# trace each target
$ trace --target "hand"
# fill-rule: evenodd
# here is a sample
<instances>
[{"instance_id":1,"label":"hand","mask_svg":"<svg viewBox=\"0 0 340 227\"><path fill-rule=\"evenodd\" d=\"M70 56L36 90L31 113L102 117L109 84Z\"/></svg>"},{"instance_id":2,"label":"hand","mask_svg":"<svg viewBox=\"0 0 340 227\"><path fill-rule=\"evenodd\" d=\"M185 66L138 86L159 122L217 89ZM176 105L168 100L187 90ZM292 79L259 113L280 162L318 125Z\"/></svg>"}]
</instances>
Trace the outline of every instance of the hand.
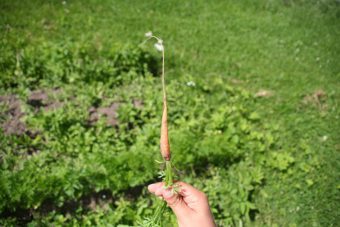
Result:
<instances>
[{"instance_id":1,"label":"hand","mask_svg":"<svg viewBox=\"0 0 340 227\"><path fill-rule=\"evenodd\" d=\"M157 196L162 198L166 201L168 205L173 211L177 218L178 223L180 227L214 227L216 226L210 209L207 196L202 192L198 190L192 186L183 182L175 182L179 187L179 191L177 194L170 189L165 189L164 182L158 182L160 183L155 183L148 186L149 191Z\"/></svg>"}]
</instances>

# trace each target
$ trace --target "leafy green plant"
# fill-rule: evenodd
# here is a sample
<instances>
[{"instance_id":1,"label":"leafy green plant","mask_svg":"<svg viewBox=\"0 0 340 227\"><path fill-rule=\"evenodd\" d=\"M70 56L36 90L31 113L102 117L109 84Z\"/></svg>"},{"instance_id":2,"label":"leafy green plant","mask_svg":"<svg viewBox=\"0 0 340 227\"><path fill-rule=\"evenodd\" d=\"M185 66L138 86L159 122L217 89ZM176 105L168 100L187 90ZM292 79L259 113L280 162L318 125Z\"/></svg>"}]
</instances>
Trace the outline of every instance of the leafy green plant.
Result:
<instances>
[{"instance_id":1,"label":"leafy green plant","mask_svg":"<svg viewBox=\"0 0 340 227\"><path fill-rule=\"evenodd\" d=\"M32 225L92 226L97 225L136 225L143 222L144 217L152 217L160 202L160 215L165 207L164 203L150 198L144 188L148 184L157 180L159 176L170 175L167 171L160 173L154 156L159 152L159 132L163 101L155 92L162 89L155 66L159 59L141 47L119 48L105 52L86 44L69 41L65 43L47 42L36 48L27 44L2 46L4 53L1 57L1 95L17 95L24 115L20 120L27 126L24 135L8 135L0 128L0 201L1 225L14 225L22 222ZM263 213L263 206L258 201L266 195L267 180L273 175L283 180L298 175L305 181L292 184L295 190L306 187L313 188L316 184L309 174L321 167L319 161L313 154L313 148L304 139L289 147L285 141L287 136L280 122L269 121L260 109L253 108L259 101L250 92L238 86L232 86L228 79L221 75L210 75L205 78L179 73L174 80L169 76L167 82L168 123L172 149L171 162L176 164L176 168L168 166L179 178L200 188L208 195L217 225L252 225L258 214ZM28 101L33 91L57 89L61 90L53 100L63 104L58 107L34 106ZM10 107L2 101L1 125L11 119L11 114L6 114ZM170 225L177 223L175 217L166 213L161 218ZM104 110L111 108L114 113L108 117ZM25 220L21 220L20 212L30 217ZM292 146L301 155L293 156ZM97 118L91 119L93 113L98 113ZM18 53L19 64L16 57Z\"/></svg>"}]
</instances>

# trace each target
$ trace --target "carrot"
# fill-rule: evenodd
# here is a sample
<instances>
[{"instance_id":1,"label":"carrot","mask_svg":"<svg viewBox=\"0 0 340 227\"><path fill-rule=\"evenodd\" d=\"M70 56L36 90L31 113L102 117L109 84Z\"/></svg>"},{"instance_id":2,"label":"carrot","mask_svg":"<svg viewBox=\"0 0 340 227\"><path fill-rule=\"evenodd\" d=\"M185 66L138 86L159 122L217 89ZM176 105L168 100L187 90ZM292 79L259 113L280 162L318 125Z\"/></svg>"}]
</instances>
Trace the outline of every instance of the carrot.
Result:
<instances>
[{"instance_id":1,"label":"carrot","mask_svg":"<svg viewBox=\"0 0 340 227\"><path fill-rule=\"evenodd\" d=\"M163 109L161 123L160 142L160 146L161 154L165 162L165 171L164 169L165 176L164 181L166 187L172 187L174 183L172 174L173 175L172 171L170 146L168 133L167 114L167 103L165 83L165 66L164 48L163 41L159 38L153 35L151 31L145 34L148 39L143 42L142 44L149 40L153 38L157 40L157 43L153 46L155 46L157 50L162 52L162 75L161 75L163 95ZM162 215L166 209L166 204L163 200L158 206L152 218L146 219L142 226L161 226L162 219Z\"/></svg>"},{"instance_id":2,"label":"carrot","mask_svg":"<svg viewBox=\"0 0 340 227\"><path fill-rule=\"evenodd\" d=\"M167 104L166 97L167 96L163 97L163 110L161 126L160 146L162 157L167 161L169 161L171 157L170 151L170 147L168 135L167 118Z\"/></svg>"},{"instance_id":3,"label":"carrot","mask_svg":"<svg viewBox=\"0 0 340 227\"><path fill-rule=\"evenodd\" d=\"M162 156L165 161L166 166L165 171L165 181L166 187L169 187L173 185L172 172L172 168L170 159L171 159L170 147L168 134L167 115L167 98L166 94L165 77L165 61L163 41L161 39L157 38L158 42L156 43L161 46L155 46L158 50L162 51L162 75L161 79L162 79L163 101L163 109L161 125L160 147Z\"/></svg>"},{"instance_id":4,"label":"carrot","mask_svg":"<svg viewBox=\"0 0 340 227\"><path fill-rule=\"evenodd\" d=\"M162 52L162 75L161 75L163 94L163 109L161 125L160 148L162 157L166 161L170 161L171 156L170 153L170 147L168 135L167 118L167 101L166 97L165 78L165 58L163 40L153 35L151 31L145 34L145 35L148 39L143 42L142 44L151 39L156 39L157 41L154 46L158 51Z\"/></svg>"}]
</instances>

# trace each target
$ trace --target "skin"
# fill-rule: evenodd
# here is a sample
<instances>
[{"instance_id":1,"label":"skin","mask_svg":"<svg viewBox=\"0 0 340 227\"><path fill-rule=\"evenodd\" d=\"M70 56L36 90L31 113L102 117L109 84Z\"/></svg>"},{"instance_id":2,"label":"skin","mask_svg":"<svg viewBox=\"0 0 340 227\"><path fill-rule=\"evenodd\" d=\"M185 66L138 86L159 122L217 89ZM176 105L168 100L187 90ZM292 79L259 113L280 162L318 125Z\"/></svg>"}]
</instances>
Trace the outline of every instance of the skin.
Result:
<instances>
[{"instance_id":1,"label":"skin","mask_svg":"<svg viewBox=\"0 0 340 227\"><path fill-rule=\"evenodd\" d=\"M182 182L176 182L180 189L178 193L173 193L171 189L165 189L164 182L158 182L160 183L155 183L148 186L148 190L152 193L166 201L168 205L173 211L177 218L178 223L179 227L215 227L213 216L210 209L207 196L202 192L198 190L192 186L186 183Z\"/></svg>"}]
</instances>

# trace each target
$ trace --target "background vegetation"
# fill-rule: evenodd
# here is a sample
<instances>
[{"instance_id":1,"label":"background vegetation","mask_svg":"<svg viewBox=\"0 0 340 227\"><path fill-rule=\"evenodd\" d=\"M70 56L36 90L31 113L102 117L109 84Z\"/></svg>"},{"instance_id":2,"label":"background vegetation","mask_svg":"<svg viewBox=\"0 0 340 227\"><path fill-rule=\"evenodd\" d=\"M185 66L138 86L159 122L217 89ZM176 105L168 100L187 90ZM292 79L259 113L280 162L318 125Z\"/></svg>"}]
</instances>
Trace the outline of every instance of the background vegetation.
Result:
<instances>
[{"instance_id":1,"label":"background vegetation","mask_svg":"<svg viewBox=\"0 0 340 227\"><path fill-rule=\"evenodd\" d=\"M194 185L208 194L216 221L221 226L336 226L340 216L339 176L340 170L339 140L340 60L339 30L340 2L331 0L239 1L99 1L47 1L39 0L29 1L5 0L0 2L0 124L0 226L27 225L33 226L68 225L102 226L133 225L152 212L153 200L146 190L146 185L157 180L159 167L154 159L160 159L158 142L162 101L159 73L160 56L149 46L140 46L144 33L150 30L165 40L169 106L170 136L178 178ZM174 217L168 216L169 227L175 223Z\"/></svg>"}]
</instances>

